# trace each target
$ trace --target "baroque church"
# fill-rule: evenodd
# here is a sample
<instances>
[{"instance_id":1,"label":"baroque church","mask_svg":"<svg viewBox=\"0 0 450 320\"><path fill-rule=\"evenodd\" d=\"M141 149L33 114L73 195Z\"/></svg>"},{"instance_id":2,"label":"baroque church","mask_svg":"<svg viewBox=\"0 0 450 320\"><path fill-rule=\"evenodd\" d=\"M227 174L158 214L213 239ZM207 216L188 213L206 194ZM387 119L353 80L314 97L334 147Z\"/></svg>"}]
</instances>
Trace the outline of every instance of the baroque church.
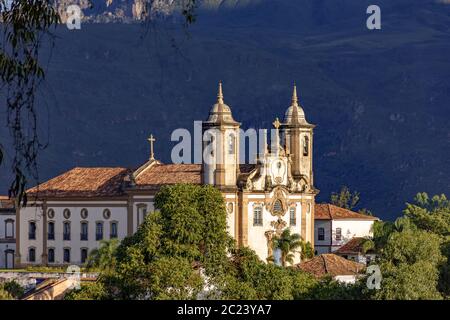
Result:
<instances>
[{"instance_id":1,"label":"baroque church","mask_svg":"<svg viewBox=\"0 0 450 320\"><path fill-rule=\"evenodd\" d=\"M225 103L220 83L217 100L210 110L207 120L202 123L204 132L213 129L219 134L216 144L216 153L211 153L211 159L200 164L164 164L156 159L153 152L153 135L149 140L151 144L151 155L149 160L136 170L120 167L75 168L29 190L30 198L36 201L23 208L16 208L16 220L15 231L18 236L15 253L15 268L30 265L50 265L81 264L85 262L90 251L99 246L99 241L116 238L121 239L134 233L147 214L154 212L154 196L162 186L179 183L212 184L222 192L226 205L228 231L235 239L238 245L251 247L264 262L274 254L272 250L272 239L288 227L292 233L297 233L314 247L315 198L319 191L314 186L312 156L314 125L307 122L303 108L299 105L295 85L290 105L281 121L277 118L273 124L275 135L271 142L271 148L265 147L254 164L240 164L239 135L241 124L234 119L231 107ZM296 253L294 263L300 262L300 253ZM208 148L208 142L203 142L203 149Z\"/></svg>"}]
</instances>

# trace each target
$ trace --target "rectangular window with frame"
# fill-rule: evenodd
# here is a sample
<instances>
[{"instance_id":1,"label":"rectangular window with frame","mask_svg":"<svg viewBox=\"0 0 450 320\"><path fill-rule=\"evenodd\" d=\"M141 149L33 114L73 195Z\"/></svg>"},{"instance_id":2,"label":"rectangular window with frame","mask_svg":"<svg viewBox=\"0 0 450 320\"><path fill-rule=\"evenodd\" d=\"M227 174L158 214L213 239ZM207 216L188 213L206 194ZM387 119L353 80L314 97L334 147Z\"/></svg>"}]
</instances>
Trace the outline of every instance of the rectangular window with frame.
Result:
<instances>
[{"instance_id":1,"label":"rectangular window with frame","mask_svg":"<svg viewBox=\"0 0 450 320\"><path fill-rule=\"evenodd\" d=\"M96 225L96 240L98 241L103 240L103 223L101 222L97 222Z\"/></svg>"},{"instance_id":2,"label":"rectangular window with frame","mask_svg":"<svg viewBox=\"0 0 450 320\"><path fill-rule=\"evenodd\" d=\"M295 207L291 207L289 210L290 214L290 224L291 226L295 226L296 224L296 209Z\"/></svg>"},{"instance_id":3,"label":"rectangular window with frame","mask_svg":"<svg viewBox=\"0 0 450 320\"><path fill-rule=\"evenodd\" d=\"M47 229L48 236L48 240L54 240L55 238L55 225L53 221L49 222L48 223L48 231Z\"/></svg>"},{"instance_id":4,"label":"rectangular window with frame","mask_svg":"<svg viewBox=\"0 0 450 320\"><path fill-rule=\"evenodd\" d=\"M342 239L342 229L340 228L336 228L336 237L335 235L336 241L341 241Z\"/></svg>"},{"instance_id":5,"label":"rectangular window with frame","mask_svg":"<svg viewBox=\"0 0 450 320\"><path fill-rule=\"evenodd\" d=\"M110 228L111 226L110 234L110 238L113 239L118 237L118 223L116 222L111 222Z\"/></svg>"},{"instance_id":6,"label":"rectangular window with frame","mask_svg":"<svg viewBox=\"0 0 450 320\"><path fill-rule=\"evenodd\" d=\"M71 227L70 222L64 222L63 225L63 240L65 240L67 241L71 239Z\"/></svg>"},{"instance_id":7,"label":"rectangular window with frame","mask_svg":"<svg viewBox=\"0 0 450 320\"><path fill-rule=\"evenodd\" d=\"M83 241L87 241L88 239L88 223L86 222L81 222L81 227L80 240Z\"/></svg>"},{"instance_id":8,"label":"rectangular window with frame","mask_svg":"<svg viewBox=\"0 0 450 320\"><path fill-rule=\"evenodd\" d=\"M29 240L35 240L36 238L36 222L32 221L30 222L29 223Z\"/></svg>"},{"instance_id":9,"label":"rectangular window with frame","mask_svg":"<svg viewBox=\"0 0 450 320\"><path fill-rule=\"evenodd\" d=\"M63 251L63 258L64 263L70 263L71 258L70 257L70 249L68 248L64 248Z\"/></svg>"},{"instance_id":10,"label":"rectangular window with frame","mask_svg":"<svg viewBox=\"0 0 450 320\"><path fill-rule=\"evenodd\" d=\"M323 228L318 228L318 240L320 241L324 241L325 239L325 229Z\"/></svg>"},{"instance_id":11,"label":"rectangular window with frame","mask_svg":"<svg viewBox=\"0 0 450 320\"><path fill-rule=\"evenodd\" d=\"M255 209L254 207L253 224L255 226L263 226L262 208L260 207L256 207Z\"/></svg>"}]
</instances>

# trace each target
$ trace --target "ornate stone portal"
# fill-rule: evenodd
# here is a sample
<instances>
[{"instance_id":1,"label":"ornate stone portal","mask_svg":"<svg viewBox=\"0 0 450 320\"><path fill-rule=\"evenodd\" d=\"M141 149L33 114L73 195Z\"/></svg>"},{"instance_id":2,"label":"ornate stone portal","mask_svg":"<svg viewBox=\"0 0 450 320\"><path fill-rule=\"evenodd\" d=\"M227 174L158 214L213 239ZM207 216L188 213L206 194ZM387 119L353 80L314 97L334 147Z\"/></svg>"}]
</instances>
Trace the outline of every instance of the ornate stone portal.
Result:
<instances>
[{"instance_id":1,"label":"ornate stone portal","mask_svg":"<svg viewBox=\"0 0 450 320\"><path fill-rule=\"evenodd\" d=\"M275 229L273 230L269 230L265 232L265 236L267 240L268 256L268 260L271 260L273 257L273 240L274 236L280 237L283 231L287 226L287 223L284 221L279 217L276 221L273 221L269 224Z\"/></svg>"}]
</instances>

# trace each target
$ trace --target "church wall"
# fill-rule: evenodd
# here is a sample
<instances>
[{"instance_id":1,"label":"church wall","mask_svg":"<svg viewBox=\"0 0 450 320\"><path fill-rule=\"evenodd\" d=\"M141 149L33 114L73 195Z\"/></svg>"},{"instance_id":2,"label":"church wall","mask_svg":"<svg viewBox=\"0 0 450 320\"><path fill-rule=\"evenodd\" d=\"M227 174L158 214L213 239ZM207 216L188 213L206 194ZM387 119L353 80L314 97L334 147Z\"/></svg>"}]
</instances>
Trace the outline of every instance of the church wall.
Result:
<instances>
[{"instance_id":1,"label":"church wall","mask_svg":"<svg viewBox=\"0 0 450 320\"><path fill-rule=\"evenodd\" d=\"M20 227L19 250L18 254L20 254L20 259L19 263L22 265L36 265L42 263L41 255L42 257L43 239L43 212L41 207L35 206L29 206L20 210L20 221L19 219ZM33 220L36 224L36 237L33 241L29 239L29 222ZM29 248L35 248L35 262L30 262L28 258Z\"/></svg>"},{"instance_id":2,"label":"church wall","mask_svg":"<svg viewBox=\"0 0 450 320\"><path fill-rule=\"evenodd\" d=\"M54 222L55 227L54 240L48 239L46 227L44 231L44 220L41 208L33 207L22 208L20 213L21 223L21 233L20 244L21 264L45 264L42 254L47 255L49 248L53 248L55 255L55 262L48 265L59 265L64 264L63 259L63 251L65 248L70 249L70 264L81 264L81 248L88 248L88 253L100 245L100 240L96 240L96 223L99 222L103 223L103 240L110 240L111 228L111 222L117 222L117 233L118 239L123 239L127 234L127 207L125 201L94 202L86 202L74 202L66 203L62 202L54 203L51 202L47 203L47 213L51 208L54 212L54 217L52 218L47 215L46 222ZM30 240L28 236L28 225L31 220L36 221L36 240ZM88 222L88 240L81 240L81 222ZM63 240L63 222L70 222L70 240ZM29 247L36 247L36 260L34 263L28 260ZM87 209L88 215L86 219L81 218L81 209ZM70 209L70 217L67 219L62 215L65 209ZM104 209L110 210L110 218L104 216Z\"/></svg>"},{"instance_id":3,"label":"church wall","mask_svg":"<svg viewBox=\"0 0 450 320\"><path fill-rule=\"evenodd\" d=\"M329 253L331 249L330 250L331 242L331 220L315 220L314 227L314 236L315 244L314 248L316 252L319 254L325 253ZM323 228L324 230L324 240L319 240L319 228Z\"/></svg>"},{"instance_id":4,"label":"church wall","mask_svg":"<svg viewBox=\"0 0 450 320\"><path fill-rule=\"evenodd\" d=\"M13 252L15 253L16 248L15 231L15 216L14 212L0 212L0 269L11 267L13 266L14 256ZM6 255L7 255L8 253L8 259Z\"/></svg>"},{"instance_id":5,"label":"church wall","mask_svg":"<svg viewBox=\"0 0 450 320\"><path fill-rule=\"evenodd\" d=\"M268 243L265 232L270 230L274 230L273 225L272 227L270 222L277 221L278 217L274 217L264 204L264 196L259 199L249 196L247 211L248 213L248 246L254 250L262 261L267 261L268 255ZM290 218L289 209L281 218L291 230L291 233L296 233L302 235L302 224L306 222L301 219L301 213L302 207L299 200L294 203L296 204L291 203L291 205L295 205L296 211L296 222L295 226L290 226ZM263 217L262 226L254 225L254 209L258 207L262 208ZM300 255L298 252L295 256L294 263L300 263Z\"/></svg>"},{"instance_id":6,"label":"church wall","mask_svg":"<svg viewBox=\"0 0 450 320\"><path fill-rule=\"evenodd\" d=\"M143 223L144 217L145 219L144 214L148 214L155 211L154 202L154 197L152 196L135 196L131 199L131 203L133 214L133 219L132 224L133 222L133 233L137 231L139 225ZM145 208L145 211L139 209L142 208L140 207Z\"/></svg>"},{"instance_id":7,"label":"church wall","mask_svg":"<svg viewBox=\"0 0 450 320\"><path fill-rule=\"evenodd\" d=\"M238 210L237 203L237 199L235 195L225 195L226 208L227 214L227 230L230 235L234 238L236 239L237 236L236 231L237 214Z\"/></svg>"}]
</instances>

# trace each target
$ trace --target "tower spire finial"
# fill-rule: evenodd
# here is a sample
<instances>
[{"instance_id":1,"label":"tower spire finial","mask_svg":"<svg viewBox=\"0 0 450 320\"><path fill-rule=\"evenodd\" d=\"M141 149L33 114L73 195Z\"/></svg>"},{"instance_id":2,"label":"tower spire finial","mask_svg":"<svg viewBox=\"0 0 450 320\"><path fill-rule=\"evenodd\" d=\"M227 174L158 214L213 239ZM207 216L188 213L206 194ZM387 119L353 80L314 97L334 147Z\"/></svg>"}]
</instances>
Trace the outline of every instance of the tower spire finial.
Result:
<instances>
[{"instance_id":1,"label":"tower spire finial","mask_svg":"<svg viewBox=\"0 0 450 320\"><path fill-rule=\"evenodd\" d=\"M298 106L298 102L297 89L295 81L294 84L292 99L292 105L294 106Z\"/></svg>"},{"instance_id":2,"label":"tower spire finial","mask_svg":"<svg viewBox=\"0 0 450 320\"><path fill-rule=\"evenodd\" d=\"M220 104L223 104L224 102L223 97L222 82L223 81L219 81L218 97L217 95L218 101L216 101Z\"/></svg>"}]
</instances>

